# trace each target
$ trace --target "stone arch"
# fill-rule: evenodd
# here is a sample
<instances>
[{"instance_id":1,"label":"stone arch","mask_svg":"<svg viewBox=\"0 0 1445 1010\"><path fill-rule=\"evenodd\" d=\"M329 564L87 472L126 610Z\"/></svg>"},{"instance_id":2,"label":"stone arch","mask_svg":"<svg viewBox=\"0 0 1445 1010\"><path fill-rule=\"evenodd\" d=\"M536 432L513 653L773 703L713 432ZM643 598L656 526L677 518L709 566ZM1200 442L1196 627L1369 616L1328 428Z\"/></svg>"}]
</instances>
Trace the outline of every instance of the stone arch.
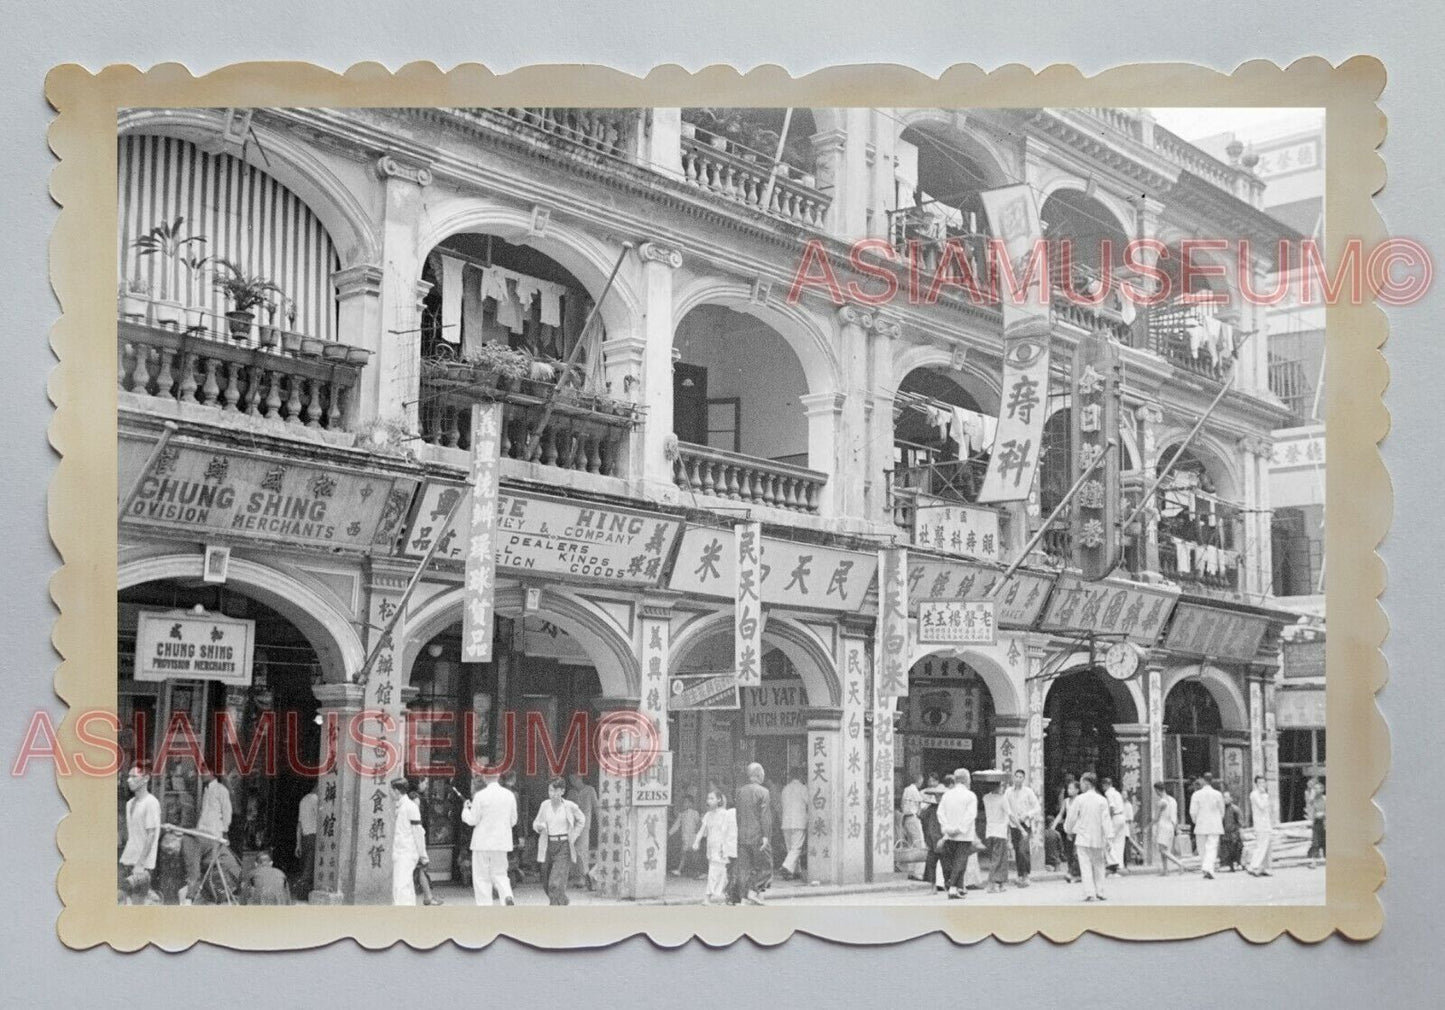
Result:
<instances>
[{"instance_id":1,"label":"stone arch","mask_svg":"<svg viewBox=\"0 0 1445 1010\"><path fill-rule=\"evenodd\" d=\"M265 152L264 160L248 147L245 160L259 171L269 174L298 197L323 224L339 252L342 268L380 262L380 244L377 225L355 194L352 187L342 182L313 152L284 133L271 130L264 123L253 123L254 134ZM138 109L120 112L117 134L148 134L178 138L214 150L224 126L224 113L214 109ZM226 152L240 158L240 150Z\"/></svg>"},{"instance_id":2,"label":"stone arch","mask_svg":"<svg viewBox=\"0 0 1445 1010\"><path fill-rule=\"evenodd\" d=\"M291 575L251 560L233 555L228 566L226 584L272 608L297 627L315 649L326 683L348 682L360 669L365 660L366 650L349 616L337 610L317 592ZM198 554L171 554L147 557L123 564L118 569L117 589L123 589L165 579L201 579L204 558Z\"/></svg>"},{"instance_id":3,"label":"stone arch","mask_svg":"<svg viewBox=\"0 0 1445 1010\"><path fill-rule=\"evenodd\" d=\"M777 333L792 350L802 367L810 394L836 391L842 387L841 367L835 347L834 326L803 306L770 301L762 306L753 302L751 286L738 280L714 276L697 276L678 286L675 291L670 331L674 340L680 323L693 309L709 304L716 304L756 318Z\"/></svg>"},{"instance_id":4,"label":"stone arch","mask_svg":"<svg viewBox=\"0 0 1445 1010\"><path fill-rule=\"evenodd\" d=\"M513 244L528 246L553 259L576 278L595 301L600 297L620 253L621 246L553 219L542 232L534 232L534 212L471 196L451 196L429 206L419 233L415 260L418 280L427 255L447 238L464 233L491 234ZM601 301L601 317L610 338L631 335L641 314L641 301L630 279L637 271L635 254L625 261L606 298Z\"/></svg>"},{"instance_id":5,"label":"stone arch","mask_svg":"<svg viewBox=\"0 0 1445 1010\"><path fill-rule=\"evenodd\" d=\"M605 698L637 698L640 690L640 668L628 633L595 606L563 590L550 586L542 591L539 608L529 612L546 619L575 639L592 661ZM462 620L463 588L454 587L436 595L407 617L403 669L409 673L422 647L434 637ZM524 611L524 589L520 586L498 587L494 596L497 615L520 618Z\"/></svg>"},{"instance_id":6,"label":"stone arch","mask_svg":"<svg viewBox=\"0 0 1445 1010\"><path fill-rule=\"evenodd\" d=\"M1238 307L1241 303L1238 288L1237 264L1233 260L1229 250L1194 249L1191 253L1191 260L1198 264L1223 267L1223 276L1202 276L1194 283L1207 285L1212 291L1225 293L1227 300L1222 307ZM1161 256L1159 266L1177 277L1182 265L1180 245L1183 241L1199 238L1199 234L1178 226L1165 225L1159 228L1157 238L1167 247L1168 257Z\"/></svg>"},{"instance_id":7,"label":"stone arch","mask_svg":"<svg viewBox=\"0 0 1445 1010\"><path fill-rule=\"evenodd\" d=\"M896 138L910 128L929 136L971 160L984 173L985 179L978 182L978 188L994 188L1016 182L1012 168L1014 159L980 129L959 129L956 111L939 108L919 108L896 111L893 115Z\"/></svg>"},{"instance_id":8,"label":"stone arch","mask_svg":"<svg viewBox=\"0 0 1445 1010\"><path fill-rule=\"evenodd\" d=\"M1161 680L1161 702L1166 702L1173 688L1188 680L1197 680L1209 693L1218 707L1221 719L1222 729L1227 732L1246 732L1249 728L1248 705L1241 686L1224 670L1209 664L1181 664L1166 669Z\"/></svg>"},{"instance_id":9,"label":"stone arch","mask_svg":"<svg viewBox=\"0 0 1445 1010\"><path fill-rule=\"evenodd\" d=\"M1202 430L1197 434L1187 450L1203 462L1215 484L1215 494L1223 499L1236 501L1244 499L1244 478L1237 449L1232 449L1218 437ZM1174 450L1188 432L1188 428L1176 427L1162 432L1157 438L1159 466L1169 460Z\"/></svg>"},{"instance_id":10,"label":"stone arch","mask_svg":"<svg viewBox=\"0 0 1445 1010\"><path fill-rule=\"evenodd\" d=\"M1048 198L1062 191L1076 192L1087 197L1102 208L1109 215L1110 221L1122 234L1126 240L1135 234L1135 216L1133 208L1124 200L1099 188L1089 193L1088 181L1069 175L1061 175L1050 179L1042 184L1038 191L1038 202L1041 213ZM1114 251L1117 257L1123 257L1123 248Z\"/></svg>"},{"instance_id":11,"label":"stone arch","mask_svg":"<svg viewBox=\"0 0 1445 1010\"><path fill-rule=\"evenodd\" d=\"M966 648L943 647L930 645L916 645L910 656L909 671L917 664L933 655L960 659L977 672L989 690L992 698L995 716L1010 718L1022 718L1028 715L1027 707L1018 687L1002 665L984 652Z\"/></svg>"},{"instance_id":12,"label":"stone arch","mask_svg":"<svg viewBox=\"0 0 1445 1010\"><path fill-rule=\"evenodd\" d=\"M775 646L786 655L803 682L810 707L839 707L842 703L842 688L833 657L822 644L795 621L775 614L768 614L763 637L766 644ZM727 610L690 622L672 643L670 665L672 669L680 669L692 651L705 641L719 635L731 635L733 614Z\"/></svg>"},{"instance_id":13,"label":"stone arch","mask_svg":"<svg viewBox=\"0 0 1445 1010\"><path fill-rule=\"evenodd\" d=\"M1101 672L1100 677L1114 703L1118 723L1141 723L1146 720L1148 708L1143 687L1139 676L1125 681L1119 681ZM1071 674L1090 669L1090 657L1087 651L1069 653L1059 664L1049 663L1056 671L1045 686L1043 701L1047 704L1048 695L1058 681ZM1102 657L1095 656L1094 666L1098 666Z\"/></svg>"},{"instance_id":14,"label":"stone arch","mask_svg":"<svg viewBox=\"0 0 1445 1010\"><path fill-rule=\"evenodd\" d=\"M892 374L898 380L891 389L879 391L891 397L897 392L898 385L912 372L921 368L947 369L946 376L971 396L985 413L997 414L1001 396L1001 379L999 375L966 362L962 370L951 369L952 351L932 344L906 345L895 354Z\"/></svg>"}]
</instances>

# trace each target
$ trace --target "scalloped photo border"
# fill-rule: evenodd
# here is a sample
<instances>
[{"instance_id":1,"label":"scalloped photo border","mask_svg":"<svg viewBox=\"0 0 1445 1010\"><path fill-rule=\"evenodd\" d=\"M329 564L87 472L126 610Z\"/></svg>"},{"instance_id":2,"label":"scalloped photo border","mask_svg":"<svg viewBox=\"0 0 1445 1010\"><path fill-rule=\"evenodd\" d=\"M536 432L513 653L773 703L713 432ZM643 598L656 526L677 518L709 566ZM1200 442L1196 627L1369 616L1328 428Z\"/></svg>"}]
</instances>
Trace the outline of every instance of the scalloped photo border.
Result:
<instances>
[{"instance_id":1,"label":"scalloped photo border","mask_svg":"<svg viewBox=\"0 0 1445 1010\"><path fill-rule=\"evenodd\" d=\"M117 111L127 107L606 106L873 106L906 107L1308 106L1326 109L1327 262L1333 271L1344 235L1372 245L1387 237L1371 198L1384 184L1385 119L1376 104L1387 79L1381 61L1361 55L1336 66L1314 56L1286 67L1255 60L1226 73L1186 64L1134 64L1087 76L1071 66L982 68L961 64L934 78L897 65L844 65L795 78L775 65L748 71L715 65L694 73L664 65L641 78L600 66L538 65L499 75L472 63L444 72L432 63L411 63L395 71L364 62L342 73L299 62L244 63L196 77L178 63L145 70L116 64L93 74L75 64L55 67L45 81L45 95L58 113L48 133L55 154L51 194L61 208L50 244L51 282L62 311L50 334L57 363L47 383L55 410L49 438L60 459L49 488L49 526L62 563L49 585L58 612L52 639L61 656L54 689L70 710L60 729L61 746L76 754L75 713L116 705L117 531L109 488L117 487L114 297ZM592 948L640 935L666 948L697 939L716 947L747 937L760 944L780 944L797 931L849 944L889 944L938 931L964 944L990 937L1017 943L1038 934L1065 943L1087 931L1122 939L1178 939L1234 930L1249 941L1373 937L1382 929L1383 819L1372 798L1389 768L1389 734L1374 697L1386 679L1383 563L1374 551L1389 529L1393 492L1377 445L1387 432L1384 312L1372 303L1327 308L1327 435L1327 729L1331 743L1329 852L1324 905L1276 907L1034 907L886 906L721 908L646 906L515 907L491 911L458 905L403 911L390 906L122 907L115 902L114 783L105 777L57 777L70 811L58 827L58 938L70 947L185 949L199 942L255 950L311 948L350 938L371 949L392 945L484 947L502 935L541 948Z\"/></svg>"}]
</instances>

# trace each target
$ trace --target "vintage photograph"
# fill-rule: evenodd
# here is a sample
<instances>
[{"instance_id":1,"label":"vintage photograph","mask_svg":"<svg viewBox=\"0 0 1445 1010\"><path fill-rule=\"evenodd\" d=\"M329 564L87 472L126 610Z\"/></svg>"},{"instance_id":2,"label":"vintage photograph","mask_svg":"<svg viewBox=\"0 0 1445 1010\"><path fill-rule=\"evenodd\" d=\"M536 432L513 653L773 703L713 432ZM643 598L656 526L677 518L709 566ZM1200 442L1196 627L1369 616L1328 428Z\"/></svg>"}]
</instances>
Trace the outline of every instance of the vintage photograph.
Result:
<instances>
[{"instance_id":1,"label":"vintage photograph","mask_svg":"<svg viewBox=\"0 0 1445 1010\"><path fill-rule=\"evenodd\" d=\"M122 108L116 121L115 220L118 448L116 898L121 904L664 905L1315 905L1326 900L1324 305L1310 269L1323 250L1327 136L1323 108L684 107Z\"/></svg>"}]
</instances>

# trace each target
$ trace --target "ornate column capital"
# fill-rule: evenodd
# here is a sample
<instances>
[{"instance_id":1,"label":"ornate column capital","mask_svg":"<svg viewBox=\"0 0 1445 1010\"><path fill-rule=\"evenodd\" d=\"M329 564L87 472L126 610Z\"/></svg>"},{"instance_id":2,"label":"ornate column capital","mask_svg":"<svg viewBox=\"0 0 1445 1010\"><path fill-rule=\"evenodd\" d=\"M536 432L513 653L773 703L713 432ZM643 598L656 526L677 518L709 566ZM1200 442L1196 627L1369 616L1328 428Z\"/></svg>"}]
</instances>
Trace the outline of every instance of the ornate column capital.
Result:
<instances>
[{"instance_id":1,"label":"ornate column capital","mask_svg":"<svg viewBox=\"0 0 1445 1010\"><path fill-rule=\"evenodd\" d=\"M1157 425L1163 422L1163 412L1157 404L1145 403L1138 407L1135 412L1136 419L1143 424Z\"/></svg>"},{"instance_id":2,"label":"ornate column capital","mask_svg":"<svg viewBox=\"0 0 1445 1010\"><path fill-rule=\"evenodd\" d=\"M871 311L856 304L848 303L841 306L836 310L836 315L843 326L853 325L865 330L873 329L875 322L875 316Z\"/></svg>"},{"instance_id":3,"label":"ornate column capital","mask_svg":"<svg viewBox=\"0 0 1445 1010\"><path fill-rule=\"evenodd\" d=\"M1256 435L1242 437L1238 442L1238 446L1242 451L1259 458L1267 460L1273 456L1273 441L1266 436Z\"/></svg>"},{"instance_id":4,"label":"ornate column capital","mask_svg":"<svg viewBox=\"0 0 1445 1010\"><path fill-rule=\"evenodd\" d=\"M413 183L420 187L428 186L434 179L430 166L409 157L388 152L379 157L374 167L379 178L384 179L399 178Z\"/></svg>"},{"instance_id":5,"label":"ornate column capital","mask_svg":"<svg viewBox=\"0 0 1445 1010\"><path fill-rule=\"evenodd\" d=\"M874 332L890 339L899 339L902 334L902 326L898 320L879 315L875 315L873 322Z\"/></svg>"},{"instance_id":6,"label":"ornate column capital","mask_svg":"<svg viewBox=\"0 0 1445 1010\"><path fill-rule=\"evenodd\" d=\"M331 278L338 298L343 301L353 297L366 295L379 296L384 273L380 267L369 264L361 264L339 270L333 273Z\"/></svg>"},{"instance_id":7,"label":"ornate column capital","mask_svg":"<svg viewBox=\"0 0 1445 1010\"><path fill-rule=\"evenodd\" d=\"M639 258L644 262L656 262L676 269L681 267L683 263L683 258L680 250L660 243L653 240L649 240L642 243L637 250Z\"/></svg>"},{"instance_id":8,"label":"ornate column capital","mask_svg":"<svg viewBox=\"0 0 1445 1010\"><path fill-rule=\"evenodd\" d=\"M810 417L829 413L836 414L841 412L848 396L841 392L826 391L820 393L804 394L798 398L805 408L805 414Z\"/></svg>"}]
</instances>

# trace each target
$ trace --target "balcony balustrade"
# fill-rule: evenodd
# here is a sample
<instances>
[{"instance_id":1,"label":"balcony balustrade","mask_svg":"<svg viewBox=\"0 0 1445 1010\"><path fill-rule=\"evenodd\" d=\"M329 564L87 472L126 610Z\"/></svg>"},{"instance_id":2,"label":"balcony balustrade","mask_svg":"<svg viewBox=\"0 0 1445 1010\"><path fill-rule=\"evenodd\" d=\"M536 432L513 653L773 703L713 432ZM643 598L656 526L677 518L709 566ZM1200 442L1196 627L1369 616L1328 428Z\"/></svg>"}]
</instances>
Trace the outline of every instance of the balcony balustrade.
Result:
<instances>
[{"instance_id":1,"label":"balcony balustrade","mask_svg":"<svg viewBox=\"0 0 1445 1010\"><path fill-rule=\"evenodd\" d=\"M781 163L773 175L771 157L751 152L728 140L726 148L716 147L694 136L681 138L681 154L684 179L689 183L726 199L737 202L809 229L822 229L831 198L817 190L810 182L811 178ZM770 174L774 180L770 193L768 185Z\"/></svg>"},{"instance_id":2,"label":"balcony balustrade","mask_svg":"<svg viewBox=\"0 0 1445 1010\"><path fill-rule=\"evenodd\" d=\"M289 425L344 431L348 403L370 351L265 326L249 329L240 341L227 335L225 318L207 315L191 320L198 324L186 329L123 318L118 323L118 383L120 390L167 404L197 405L228 413L281 420Z\"/></svg>"},{"instance_id":3,"label":"balcony balustrade","mask_svg":"<svg viewBox=\"0 0 1445 1010\"><path fill-rule=\"evenodd\" d=\"M822 490L827 481L827 475L813 470L685 442L678 442L678 455L674 462L674 480L678 487L685 491L732 499L756 505L814 514L818 513Z\"/></svg>"}]
</instances>

